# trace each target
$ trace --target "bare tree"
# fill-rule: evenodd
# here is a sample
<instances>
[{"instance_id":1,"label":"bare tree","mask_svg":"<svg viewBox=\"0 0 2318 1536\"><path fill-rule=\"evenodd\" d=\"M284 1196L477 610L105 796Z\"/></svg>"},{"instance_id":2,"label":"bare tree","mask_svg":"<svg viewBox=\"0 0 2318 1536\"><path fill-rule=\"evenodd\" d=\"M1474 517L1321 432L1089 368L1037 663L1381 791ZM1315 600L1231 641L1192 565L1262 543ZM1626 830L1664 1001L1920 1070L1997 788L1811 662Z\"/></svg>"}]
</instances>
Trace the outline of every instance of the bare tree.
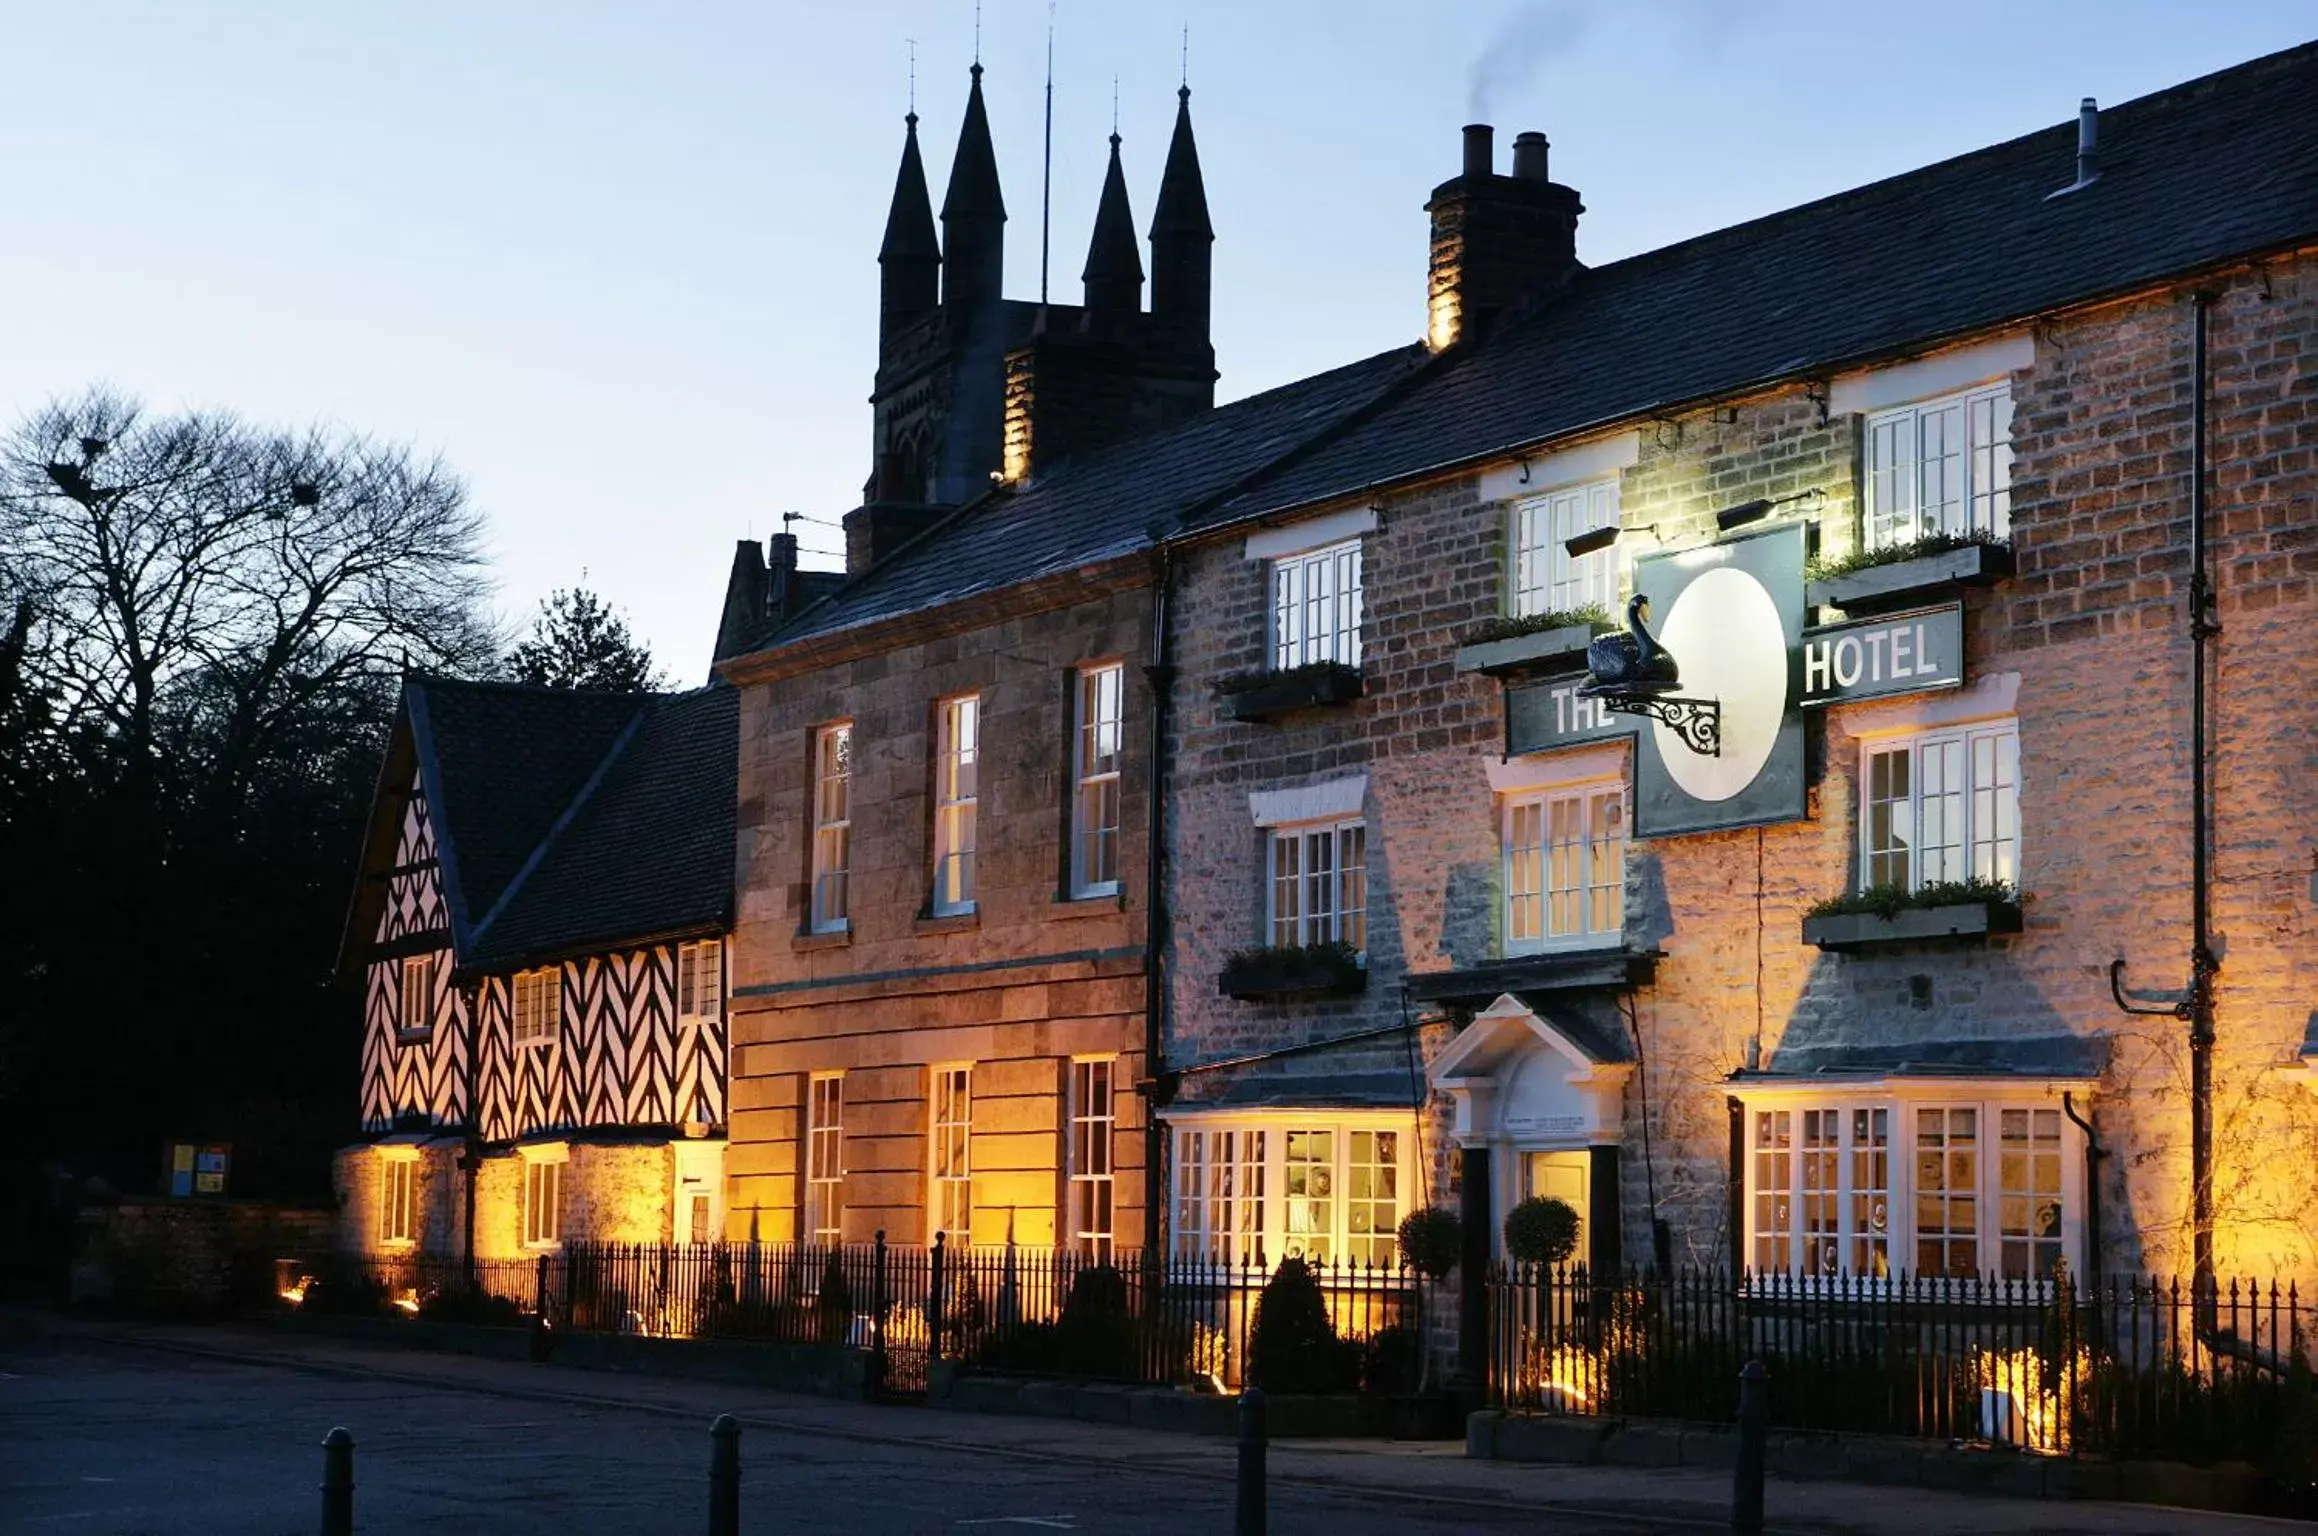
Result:
<instances>
[{"instance_id":1,"label":"bare tree","mask_svg":"<svg viewBox=\"0 0 2318 1536\"><path fill-rule=\"evenodd\" d=\"M150 774L161 760L196 770L208 793L230 801L285 722L355 691L373 692L407 664L460 673L487 668L499 648L482 615L481 525L455 475L402 449L319 428L292 434L254 427L227 413L150 414L134 401L100 390L41 409L0 446L0 561L34 616L16 662L27 684L47 693L57 730L102 730L131 776Z\"/></svg>"}]
</instances>

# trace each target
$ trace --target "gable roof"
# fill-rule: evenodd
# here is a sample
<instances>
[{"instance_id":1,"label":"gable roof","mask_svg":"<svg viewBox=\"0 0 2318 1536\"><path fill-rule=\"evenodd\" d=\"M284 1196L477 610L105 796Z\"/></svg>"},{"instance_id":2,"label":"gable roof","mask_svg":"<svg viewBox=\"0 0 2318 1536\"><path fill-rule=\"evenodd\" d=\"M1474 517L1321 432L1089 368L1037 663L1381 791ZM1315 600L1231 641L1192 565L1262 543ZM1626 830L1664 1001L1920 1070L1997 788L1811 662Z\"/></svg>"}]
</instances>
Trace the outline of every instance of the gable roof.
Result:
<instances>
[{"instance_id":1,"label":"gable roof","mask_svg":"<svg viewBox=\"0 0 2318 1536\"><path fill-rule=\"evenodd\" d=\"M2075 178L2074 121L1793 209L1577 274L1566 286L1463 351L1359 424L1283 465L1199 521L1208 528L1351 495L1762 384L1826 373L2318 238L2318 43L2256 60L2101 112L2099 179L2061 197L2048 196Z\"/></svg>"},{"instance_id":2,"label":"gable roof","mask_svg":"<svg viewBox=\"0 0 2318 1536\"><path fill-rule=\"evenodd\" d=\"M1394 349L1206 412L1187 421L1057 466L1025 486L984 495L839 589L831 598L767 637L758 650L866 625L1153 547L1155 528L1209 499L1228 492L1251 474L1377 398L1425 358L1421 346Z\"/></svg>"},{"instance_id":3,"label":"gable roof","mask_svg":"<svg viewBox=\"0 0 2318 1536\"><path fill-rule=\"evenodd\" d=\"M737 698L732 688L712 687L682 694L613 694L413 676L405 684L341 962L350 965L369 942L384 884L372 877L391 855L393 823L413 771L427 797L451 942L460 967L495 967L730 925L737 774Z\"/></svg>"}]
</instances>

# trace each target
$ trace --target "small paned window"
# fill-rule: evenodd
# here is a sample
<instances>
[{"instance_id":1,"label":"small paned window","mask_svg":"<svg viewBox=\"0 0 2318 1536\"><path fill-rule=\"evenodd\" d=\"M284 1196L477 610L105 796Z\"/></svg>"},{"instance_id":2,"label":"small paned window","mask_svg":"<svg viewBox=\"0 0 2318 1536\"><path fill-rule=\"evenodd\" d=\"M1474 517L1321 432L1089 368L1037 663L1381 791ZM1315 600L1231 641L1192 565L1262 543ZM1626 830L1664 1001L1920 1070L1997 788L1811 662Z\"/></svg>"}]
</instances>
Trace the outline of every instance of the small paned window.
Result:
<instances>
[{"instance_id":1,"label":"small paned window","mask_svg":"<svg viewBox=\"0 0 2318 1536\"><path fill-rule=\"evenodd\" d=\"M934 864L931 909L936 915L956 915L975 909L975 863L977 839L979 742L979 699L970 695L942 701L938 707L935 779Z\"/></svg>"},{"instance_id":2,"label":"small paned window","mask_svg":"<svg viewBox=\"0 0 2318 1536\"><path fill-rule=\"evenodd\" d=\"M1362 590L1362 549L1356 540L1274 560L1271 566L1271 658L1273 670L1286 670L1321 662L1337 662L1357 667L1361 662Z\"/></svg>"},{"instance_id":3,"label":"small paned window","mask_svg":"<svg viewBox=\"0 0 2318 1536\"><path fill-rule=\"evenodd\" d=\"M1973 878L2016 885L2019 878L2019 756L2017 723L2004 722L1901 739L1873 739L1862 746L1862 878L1864 885L1909 888Z\"/></svg>"},{"instance_id":4,"label":"small paned window","mask_svg":"<svg viewBox=\"0 0 2318 1536\"><path fill-rule=\"evenodd\" d=\"M2002 539L2009 536L2012 401L2008 384L1999 384L1872 414L1866 421L1865 534L1869 548L1882 548L1937 534L1981 533Z\"/></svg>"},{"instance_id":5,"label":"small paned window","mask_svg":"<svg viewBox=\"0 0 2318 1536\"><path fill-rule=\"evenodd\" d=\"M851 724L836 724L815 732L812 860L809 926L813 932L845 931L849 920Z\"/></svg>"},{"instance_id":6,"label":"small paned window","mask_svg":"<svg viewBox=\"0 0 2318 1536\"><path fill-rule=\"evenodd\" d=\"M519 1046L536 1047L557 1043L560 1029L560 971L554 968L517 973L512 982L512 1024L514 1041Z\"/></svg>"},{"instance_id":7,"label":"small paned window","mask_svg":"<svg viewBox=\"0 0 2318 1536\"><path fill-rule=\"evenodd\" d=\"M841 1075L820 1075L809 1079L806 1125L806 1166L805 1233L813 1243L832 1245L842 1241L844 1159L843 1088Z\"/></svg>"},{"instance_id":8,"label":"small paned window","mask_svg":"<svg viewBox=\"0 0 2318 1536\"><path fill-rule=\"evenodd\" d=\"M1567 613L1594 606L1613 611L1617 598L1616 545L1576 557L1567 552L1566 541L1579 535L1619 525L1619 483L1613 478L1560 490L1519 503L1513 511L1514 552L1511 611L1517 618L1552 612Z\"/></svg>"},{"instance_id":9,"label":"small paned window","mask_svg":"<svg viewBox=\"0 0 2318 1536\"><path fill-rule=\"evenodd\" d=\"M416 1159L396 1157L387 1159L382 1166L382 1208L381 1237L385 1243L395 1245L414 1243L416 1239L415 1175Z\"/></svg>"},{"instance_id":10,"label":"small paned window","mask_svg":"<svg viewBox=\"0 0 2318 1536\"><path fill-rule=\"evenodd\" d=\"M1069 1071L1067 1162L1069 1187L1068 1244L1079 1255L1102 1264L1110 1261L1113 1252L1115 1104L1113 1094L1113 1059L1072 1060Z\"/></svg>"},{"instance_id":11,"label":"small paned window","mask_svg":"<svg viewBox=\"0 0 2318 1536\"><path fill-rule=\"evenodd\" d=\"M530 1247L549 1247L561 1243L561 1177L562 1161L540 1158L525 1160L522 1211L523 1243Z\"/></svg>"},{"instance_id":12,"label":"small paned window","mask_svg":"<svg viewBox=\"0 0 2318 1536\"><path fill-rule=\"evenodd\" d=\"M1504 800L1503 828L1506 947L1512 953L1619 938L1623 934L1626 834L1626 797L1623 783L1601 783L1510 795Z\"/></svg>"},{"instance_id":13,"label":"small paned window","mask_svg":"<svg viewBox=\"0 0 2318 1536\"><path fill-rule=\"evenodd\" d=\"M1118 844L1121 824L1121 770L1123 754L1123 664L1111 663L1082 669L1077 675L1073 761L1074 797L1071 830L1070 887L1073 897L1116 894L1120 879Z\"/></svg>"},{"instance_id":14,"label":"small paned window","mask_svg":"<svg viewBox=\"0 0 2318 1536\"><path fill-rule=\"evenodd\" d=\"M723 983L721 941L710 940L680 945L677 956L677 1011L679 1022L686 1025L714 1024L721 1021L723 1014Z\"/></svg>"},{"instance_id":15,"label":"small paned window","mask_svg":"<svg viewBox=\"0 0 2318 1536\"><path fill-rule=\"evenodd\" d=\"M1352 821L1278 828L1268 833L1268 929L1274 946L1295 947L1341 942L1364 954L1366 878L1364 822Z\"/></svg>"},{"instance_id":16,"label":"small paned window","mask_svg":"<svg viewBox=\"0 0 2318 1536\"><path fill-rule=\"evenodd\" d=\"M432 1028L435 1015L435 996L434 992L435 960L433 956L411 956L403 959L401 976L401 1032L406 1035L424 1034Z\"/></svg>"}]
</instances>

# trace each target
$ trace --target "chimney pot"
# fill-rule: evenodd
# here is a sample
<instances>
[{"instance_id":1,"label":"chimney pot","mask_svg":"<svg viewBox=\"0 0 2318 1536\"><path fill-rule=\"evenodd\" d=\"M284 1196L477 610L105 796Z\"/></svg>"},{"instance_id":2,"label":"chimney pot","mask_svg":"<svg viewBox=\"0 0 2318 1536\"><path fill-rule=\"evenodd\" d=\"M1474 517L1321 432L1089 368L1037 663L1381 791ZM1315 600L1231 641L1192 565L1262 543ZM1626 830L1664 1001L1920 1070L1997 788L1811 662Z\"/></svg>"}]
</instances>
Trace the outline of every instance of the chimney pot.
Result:
<instances>
[{"instance_id":1,"label":"chimney pot","mask_svg":"<svg viewBox=\"0 0 2318 1536\"><path fill-rule=\"evenodd\" d=\"M2098 108L2095 98L2085 96L2080 103L2078 149L2078 181L2082 183L2092 181L2098 174Z\"/></svg>"},{"instance_id":2,"label":"chimney pot","mask_svg":"<svg viewBox=\"0 0 2318 1536\"><path fill-rule=\"evenodd\" d=\"M1512 174L1515 179L1529 182L1544 183L1550 180L1548 169L1548 140L1542 132L1532 130L1520 133L1514 140L1512 152Z\"/></svg>"},{"instance_id":3,"label":"chimney pot","mask_svg":"<svg viewBox=\"0 0 2318 1536\"><path fill-rule=\"evenodd\" d=\"M1484 178L1493 174L1493 126L1476 122L1463 127L1463 157L1462 176L1468 179Z\"/></svg>"}]
</instances>

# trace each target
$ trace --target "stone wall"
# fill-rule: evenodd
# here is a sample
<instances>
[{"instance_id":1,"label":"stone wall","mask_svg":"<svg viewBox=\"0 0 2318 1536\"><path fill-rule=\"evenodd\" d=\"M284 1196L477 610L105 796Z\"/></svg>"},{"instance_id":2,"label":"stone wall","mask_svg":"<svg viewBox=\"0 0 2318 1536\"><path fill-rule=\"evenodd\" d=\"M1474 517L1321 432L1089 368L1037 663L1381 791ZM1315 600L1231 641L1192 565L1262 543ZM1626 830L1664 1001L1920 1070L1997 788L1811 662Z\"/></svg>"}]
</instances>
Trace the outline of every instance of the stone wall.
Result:
<instances>
[{"instance_id":1,"label":"stone wall","mask_svg":"<svg viewBox=\"0 0 2318 1536\"><path fill-rule=\"evenodd\" d=\"M1116 1055L1116 1240L1123 1249L1142 1243L1142 1114L1144 867L1150 695L1141 673L1149 634L1148 592L1132 589L1059 607L1015 614L976 631L890 649L743 690L739 923L733 949L733 1065L728 1231L735 1239L790 1240L798 1230L804 1085L813 1072L844 1072L845 1238L923 1242L930 1067L972 1063L975 1240L1045 1243L1055 1238L1063 1152L1061 1090L1069 1057ZM1064 861L1072 781L1072 695L1077 667L1114 658L1126 662L1119 895L1070 900ZM976 910L965 916L930 915L936 702L969 691L980 695ZM807 933L812 731L837 719L853 722L851 900L848 932Z\"/></svg>"}]
</instances>

